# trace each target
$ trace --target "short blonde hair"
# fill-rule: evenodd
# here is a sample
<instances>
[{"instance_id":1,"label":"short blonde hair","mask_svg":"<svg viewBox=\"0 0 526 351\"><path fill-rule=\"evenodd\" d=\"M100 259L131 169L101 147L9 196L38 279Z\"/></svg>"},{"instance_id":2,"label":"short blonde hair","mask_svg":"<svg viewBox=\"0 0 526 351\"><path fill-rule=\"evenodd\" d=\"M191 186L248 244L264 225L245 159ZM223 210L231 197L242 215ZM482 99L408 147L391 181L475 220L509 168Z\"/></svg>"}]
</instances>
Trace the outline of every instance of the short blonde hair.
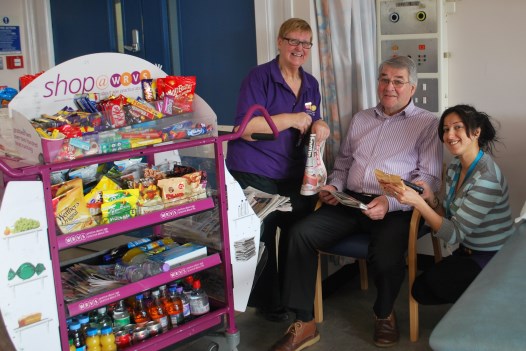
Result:
<instances>
[{"instance_id":1,"label":"short blonde hair","mask_svg":"<svg viewBox=\"0 0 526 351\"><path fill-rule=\"evenodd\" d=\"M278 35L278 39L286 37L288 33L296 31L307 32L311 34L311 36L310 40L312 40L312 30L310 26L305 20L298 18L291 18L282 23L280 27Z\"/></svg>"}]
</instances>

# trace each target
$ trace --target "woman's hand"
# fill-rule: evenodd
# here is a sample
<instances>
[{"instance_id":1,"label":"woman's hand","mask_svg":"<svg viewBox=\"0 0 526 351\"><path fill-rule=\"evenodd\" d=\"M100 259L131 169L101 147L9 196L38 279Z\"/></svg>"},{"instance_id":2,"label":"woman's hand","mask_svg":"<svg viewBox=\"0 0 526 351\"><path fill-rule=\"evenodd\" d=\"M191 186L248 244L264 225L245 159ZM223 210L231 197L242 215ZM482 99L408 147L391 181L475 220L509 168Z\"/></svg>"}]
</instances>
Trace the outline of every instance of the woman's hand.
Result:
<instances>
[{"instance_id":1,"label":"woman's hand","mask_svg":"<svg viewBox=\"0 0 526 351\"><path fill-rule=\"evenodd\" d=\"M300 113L296 113L289 115L291 116L290 125L291 127L299 130L302 135L306 133L309 129L312 123L312 119L311 116L304 112L298 112Z\"/></svg>"},{"instance_id":2,"label":"woman's hand","mask_svg":"<svg viewBox=\"0 0 526 351\"><path fill-rule=\"evenodd\" d=\"M313 123L311 131L311 133L316 134L316 143L318 144L324 141L328 138L330 134L330 130L329 127L326 122L320 119Z\"/></svg>"}]
</instances>

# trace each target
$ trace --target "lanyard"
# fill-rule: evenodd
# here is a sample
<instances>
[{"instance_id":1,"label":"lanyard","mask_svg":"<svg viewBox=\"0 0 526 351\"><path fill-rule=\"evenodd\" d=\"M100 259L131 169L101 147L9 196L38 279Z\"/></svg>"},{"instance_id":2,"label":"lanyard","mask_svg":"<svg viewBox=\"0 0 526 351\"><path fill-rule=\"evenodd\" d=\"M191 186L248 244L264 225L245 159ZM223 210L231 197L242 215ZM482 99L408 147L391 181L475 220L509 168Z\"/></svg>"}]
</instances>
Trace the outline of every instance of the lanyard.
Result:
<instances>
[{"instance_id":1,"label":"lanyard","mask_svg":"<svg viewBox=\"0 0 526 351\"><path fill-rule=\"evenodd\" d=\"M458 182L460 174L460 169L456 172L451 185L448 195L446 199L446 218L451 218L450 208L450 204L452 201L454 197L456 186ZM482 157L484 153L481 149L479 151L476 158L471 164L466 174L462 184L470 177L474 169L479 161Z\"/></svg>"}]
</instances>

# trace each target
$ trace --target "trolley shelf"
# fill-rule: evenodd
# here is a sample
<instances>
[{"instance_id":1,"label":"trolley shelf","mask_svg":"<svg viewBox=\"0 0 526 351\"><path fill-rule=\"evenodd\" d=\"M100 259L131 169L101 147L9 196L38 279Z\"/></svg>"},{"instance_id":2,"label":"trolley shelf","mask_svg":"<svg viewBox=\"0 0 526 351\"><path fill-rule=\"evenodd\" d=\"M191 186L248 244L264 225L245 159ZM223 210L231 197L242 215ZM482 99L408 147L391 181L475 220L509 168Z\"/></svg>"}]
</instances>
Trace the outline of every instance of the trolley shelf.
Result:
<instances>
[{"instance_id":1,"label":"trolley shelf","mask_svg":"<svg viewBox=\"0 0 526 351\"><path fill-rule=\"evenodd\" d=\"M221 259L218 252L204 258L196 260L181 266L175 267L169 271L141 280L132 284L130 284L84 299L73 302L67 304L68 311L70 316L75 316L90 310L116 302L129 296L135 295L152 287L161 285L207 269L221 264Z\"/></svg>"},{"instance_id":2,"label":"trolley shelf","mask_svg":"<svg viewBox=\"0 0 526 351\"><path fill-rule=\"evenodd\" d=\"M130 231L138 228L155 225L168 221L195 214L199 212L211 209L215 206L212 197L192 202L142 215L121 221L99 226L68 234L60 235L57 238L57 243L59 250L65 249L84 244Z\"/></svg>"}]
</instances>

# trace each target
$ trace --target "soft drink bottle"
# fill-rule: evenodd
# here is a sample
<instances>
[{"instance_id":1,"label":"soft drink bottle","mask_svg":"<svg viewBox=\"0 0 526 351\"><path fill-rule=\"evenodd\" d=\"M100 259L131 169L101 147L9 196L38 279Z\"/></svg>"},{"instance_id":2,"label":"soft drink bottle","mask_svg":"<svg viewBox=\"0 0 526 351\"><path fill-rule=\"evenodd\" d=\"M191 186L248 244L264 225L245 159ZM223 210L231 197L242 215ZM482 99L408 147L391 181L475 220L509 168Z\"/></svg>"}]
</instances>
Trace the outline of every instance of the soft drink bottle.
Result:
<instances>
[{"instance_id":1,"label":"soft drink bottle","mask_svg":"<svg viewBox=\"0 0 526 351\"><path fill-rule=\"evenodd\" d=\"M210 311L209 301L208 296L205 291L201 287L201 281L196 279L193 283L193 288L192 292L190 296L190 311L192 316L198 316L206 313Z\"/></svg>"},{"instance_id":2,"label":"soft drink bottle","mask_svg":"<svg viewBox=\"0 0 526 351\"><path fill-rule=\"evenodd\" d=\"M73 320L69 327L68 337L73 340L73 345L78 349L84 346L85 346L85 341L82 337L81 330L80 331L81 326L80 322L77 321L79 320Z\"/></svg>"},{"instance_id":3,"label":"soft drink bottle","mask_svg":"<svg viewBox=\"0 0 526 351\"><path fill-rule=\"evenodd\" d=\"M184 321L183 304L181 298L177 294L176 287L169 287L169 294L164 303L165 309L170 318L170 320L172 327L176 327L178 325L182 324Z\"/></svg>"},{"instance_id":4,"label":"soft drink bottle","mask_svg":"<svg viewBox=\"0 0 526 351\"><path fill-rule=\"evenodd\" d=\"M150 319L149 320L148 314L144 305L144 300L143 302L144 297L143 294L137 294L136 297L133 316L134 323L139 327L143 327Z\"/></svg>"},{"instance_id":5,"label":"soft drink bottle","mask_svg":"<svg viewBox=\"0 0 526 351\"><path fill-rule=\"evenodd\" d=\"M78 321L81 325L81 327L80 329L82 338L85 340L87 336L87 330L90 326L89 320L89 316L87 315L80 315L76 317Z\"/></svg>"},{"instance_id":6,"label":"soft drink bottle","mask_svg":"<svg viewBox=\"0 0 526 351\"><path fill-rule=\"evenodd\" d=\"M160 294L159 290L153 290L152 293L152 302L148 309L149 315L151 319L160 323L163 331L164 332L168 331L168 317L163 305L162 304L160 298Z\"/></svg>"},{"instance_id":7,"label":"soft drink bottle","mask_svg":"<svg viewBox=\"0 0 526 351\"><path fill-rule=\"evenodd\" d=\"M130 315L128 310L126 306L125 305L124 300L120 300L116 306L115 307L113 313L113 323L115 327L124 326L130 324Z\"/></svg>"}]
</instances>

